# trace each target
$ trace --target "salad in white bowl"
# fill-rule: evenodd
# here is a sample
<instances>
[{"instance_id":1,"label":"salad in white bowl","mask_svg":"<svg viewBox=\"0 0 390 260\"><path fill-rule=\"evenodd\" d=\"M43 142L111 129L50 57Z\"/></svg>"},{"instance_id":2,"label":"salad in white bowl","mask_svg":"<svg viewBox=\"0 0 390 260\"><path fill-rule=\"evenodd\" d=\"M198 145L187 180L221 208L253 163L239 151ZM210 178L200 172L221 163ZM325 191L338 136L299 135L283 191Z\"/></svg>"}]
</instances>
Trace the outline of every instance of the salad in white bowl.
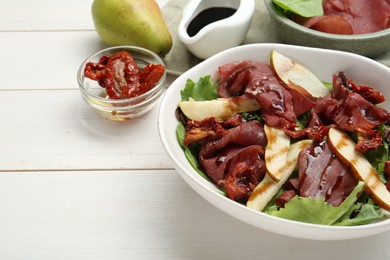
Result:
<instances>
[{"instance_id":1,"label":"salad in white bowl","mask_svg":"<svg viewBox=\"0 0 390 260\"><path fill-rule=\"evenodd\" d=\"M267 230L291 236L314 239L347 239L375 234L389 229L390 189L390 163L388 159L388 125L390 121L390 114L386 109L386 86L390 80L390 69L371 60L357 55L334 51L276 44L258 44L237 47L216 55L183 74L169 88L161 105L159 117L159 129L163 144L182 177L201 195L220 209L248 223Z\"/></svg>"}]
</instances>

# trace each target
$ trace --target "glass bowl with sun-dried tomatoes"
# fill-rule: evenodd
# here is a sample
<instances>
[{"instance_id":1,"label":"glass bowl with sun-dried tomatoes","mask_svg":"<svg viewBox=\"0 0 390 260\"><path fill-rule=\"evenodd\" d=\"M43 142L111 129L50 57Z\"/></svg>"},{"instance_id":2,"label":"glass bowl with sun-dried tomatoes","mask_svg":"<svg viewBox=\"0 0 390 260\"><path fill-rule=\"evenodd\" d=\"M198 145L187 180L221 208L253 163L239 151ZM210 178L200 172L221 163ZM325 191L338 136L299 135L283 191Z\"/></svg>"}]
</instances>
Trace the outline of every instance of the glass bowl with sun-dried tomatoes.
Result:
<instances>
[{"instance_id":1,"label":"glass bowl with sun-dried tomatoes","mask_svg":"<svg viewBox=\"0 0 390 260\"><path fill-rule=\"evenodd\" d=\"M146 49L133 46L118 46L108 48L100 51L87 58L81 65L78 71L77 77L81 94L84 100L101 115L111 120L122 121L132 119L141 116L151 109L162 94L164 90L164 84L166 76L166 70L163 60L156 54Z\"/></svg>"}]
</instances>

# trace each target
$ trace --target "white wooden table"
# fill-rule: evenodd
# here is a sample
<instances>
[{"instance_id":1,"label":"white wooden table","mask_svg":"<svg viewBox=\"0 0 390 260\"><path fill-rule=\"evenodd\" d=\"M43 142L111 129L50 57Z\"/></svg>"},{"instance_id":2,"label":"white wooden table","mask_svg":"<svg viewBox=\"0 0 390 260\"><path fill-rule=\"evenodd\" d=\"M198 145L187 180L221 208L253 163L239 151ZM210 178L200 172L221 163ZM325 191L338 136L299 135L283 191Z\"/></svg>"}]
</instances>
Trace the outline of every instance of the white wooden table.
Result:
<instances>
[{"instance_id":1,"label":"white wooden table","mask_svg":"<svg viewBox=\"0 0 390 260\"><path fill-rule=\"evenodd\" d=\"M83 59L96 51L106 47L95 32L90 12L91 0L11 0L0 0L0 209L0 259L256 259L390 259L390 232L363 239L333 242L309 241L285 237L254 228L227 215L212 206L195 193L176 173L160 142L157 129L157 107L141 119L122 123L104 120L89 108L80 97L76 79L76 72Z\"/></svg>"}]
</instances>

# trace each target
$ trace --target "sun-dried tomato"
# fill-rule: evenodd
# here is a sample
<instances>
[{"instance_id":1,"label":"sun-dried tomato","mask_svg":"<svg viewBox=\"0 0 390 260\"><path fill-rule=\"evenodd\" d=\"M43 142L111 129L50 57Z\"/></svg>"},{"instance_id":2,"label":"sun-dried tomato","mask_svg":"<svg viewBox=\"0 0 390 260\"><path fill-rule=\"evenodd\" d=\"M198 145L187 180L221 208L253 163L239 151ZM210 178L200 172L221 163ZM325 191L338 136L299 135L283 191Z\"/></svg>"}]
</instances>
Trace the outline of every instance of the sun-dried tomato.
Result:
<instances>
[{"instance_id":1,"label":"sun-dried tomato","mask_svg":"<svg viewBox=\"0 0 390 260\"><path fill-rule=\"evenodd\" d=\"M84 70L84 75L89 78L97 81L102 80L105 76L105 70L104 72L105 67L106 66L100 63L96 63L88 62Z\"/></svg>"},{"instance_id":2,"label":"sun-dried tomato","mask_svg":"<svg viewBox=\"0 0 390 260\"><path fill-rule=\"evenodd\" d=\"M165 71L165 67L163 65L159 64L149 64L138 74L140 75L140 79L141 87L142 91L146 92L151 89L159 82Z\"/></svg>"},{"instance_id":3,"label":"sun-dried tomato","mask_svg":"<svg viewBox=\"0 0 390 260\"><path fill-rule=\"evenodd\" d=\"M378 104L383 102L386 100L385 99L382 93L373 89L372 87L366 86L358 85L353 81L351 79L347 79L347 87L353 91L354 92L359 94L367 100L374 104Z\"/></svg>"},{"instance_id":4,"label":"sun-dried tomato","mask_svg":"<svg viewBox=\"0 0 390 260\"><path fill-rule=\"evenodd\" d=\"M370 150L375 149L382 145L382 139L383 141L382 133L378 131L370 129L359 129L361 128L357 129L357 144L356 146L357 150L361 151L362 152L366 152Z\"/></svg>"},{"instance_id":5,"label":"sun-dried tomato","mask_svg":"<svg viewBox=\"0 0 390 260\"><path fill-rule=\"evenodd\" d=\"M97 63L91 62L87 63L84 72L85 77L98 81L98 83L101 87L105 88L108 96L113 99L119 99L132 98L144 94L155 86L161 79L165 71L165 67L160 64L149 64L142 70L139 69L133 57L127 51L123 51L112 55L113 56L102 56Z\"/></svg>"}]
</instances>

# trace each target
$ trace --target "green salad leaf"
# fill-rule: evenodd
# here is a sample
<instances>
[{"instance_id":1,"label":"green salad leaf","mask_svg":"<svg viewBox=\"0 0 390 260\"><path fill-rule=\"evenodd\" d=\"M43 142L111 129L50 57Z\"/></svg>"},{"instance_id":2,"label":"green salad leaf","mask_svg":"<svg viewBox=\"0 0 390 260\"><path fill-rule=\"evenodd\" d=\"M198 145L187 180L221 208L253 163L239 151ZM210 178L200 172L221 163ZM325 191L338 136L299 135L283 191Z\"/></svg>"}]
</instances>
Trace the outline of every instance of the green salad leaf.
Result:
<instances>
[{"instance_id":1,"label":"green salad leaf","mask_svg":"<svg viewBox=\"0 0 390 260\"><path fill-rule=\"evenodd\" d=\"M373 201L371 204L367 203L358 203L354 205L350 209L335 225L340 226L351 226L362 225L372 223L379 220L384 219L388 217L380 207L373 204Z\"/></svg>"},{"instance_id":2,"label":"green salad leaf","mask_svg":"<svg viewBox=\"0 0 390 260\"><path fill-rule=\"evenodd\" d=\"M182 102L183 101L188 101L190 97L191 98L197 101L211 100L215 99L219 97L218 92L218 88L217 84L212 81L211 80L211 76L209 75L207 76L202 77L197 81L199 82L195 82L190 79L187 80L185 88L181 91Z\"/></svg>"},{"instance_id":3,"label":"green salad leaf","mask_svg":"<svg viewBox=\"0 0 390 260\"><path fill-rule=\"evenodd\" d=\"M264 123L264 120L263 119L258 113L254 112L244 112L240 113L243 117L245 120L250 121L259 121L263 123Z\"/></svg>"},{"instance_id":4,"label":"green salad leaf","mask_svg":"<svg viewBox=\"0 0 390 260\"><path fill-rule=\"evenodd\" d=\"M385 164L389 159L389 147L387 143L384 139L385 139L385 132L386 126L382 124L378 128L378 129L382 134L383 138L382 145L375 149L369 151L365 153L366 158L367 158L375 170L377 171L381 178L382 182L383 182L387 181L384 175L385 168Z\"/></svg>"},{"instance_id":5,"label":"green salad leaf","mask_svg":"<svg viewBox=\"0 0 390 260\"><path fill-rule=\"evenodd\" d=\"M185 132L185 126L180 122L177 127L176 132L177 138L180 145L184 152L187 159L193 168L203 177L208 180L210 180L209 179L205 173L201 170L200 165L198 160L198 156L200 147L198 144L194 144L189 146L184 145L183 143Z\"/></svg>"},{"instance_id":6,"label":"green salad leaf","mask_svg":"<svg viewBox=\"0 0 390 260\"><path fill-rule=\"evenodd\" d=\"M285 12L292 12L301 16L306 17L311 17L320 16L324 14L323 8L322 5L322 0L273 0L273 3L283 10Z\"/></svg>"},{"instance_id":7,"label":"green salad leaf","mask_svg":"<svg viewBox=\"0 0 390 260\"><path fill-rule=\"evenodd\" d=\"M308 110L308 112L301 114L303 115L298 116L296 123L297 126L299 130L303 129L305 128L307 124L310 119L310 113Z\"/></svg>"},{"instance_id":8,"label":"green salad leaf","mask_svg":"<svg viewBox=\"0 0 390 260\"><path fill-rule=\"evenodd\" d=\"M365 186L365 182L359 182L351 193L339 206L335 207L326 202L321 198L316 199L296 196L288 202L286 203L284 208L277 209L276 207L272 207L268 209L267 213L271 215L292 220L310 223L317 224L331 225L335 223L345 215L345 213L349 211L363 191Z\"/></svg>"}]
</instances>

